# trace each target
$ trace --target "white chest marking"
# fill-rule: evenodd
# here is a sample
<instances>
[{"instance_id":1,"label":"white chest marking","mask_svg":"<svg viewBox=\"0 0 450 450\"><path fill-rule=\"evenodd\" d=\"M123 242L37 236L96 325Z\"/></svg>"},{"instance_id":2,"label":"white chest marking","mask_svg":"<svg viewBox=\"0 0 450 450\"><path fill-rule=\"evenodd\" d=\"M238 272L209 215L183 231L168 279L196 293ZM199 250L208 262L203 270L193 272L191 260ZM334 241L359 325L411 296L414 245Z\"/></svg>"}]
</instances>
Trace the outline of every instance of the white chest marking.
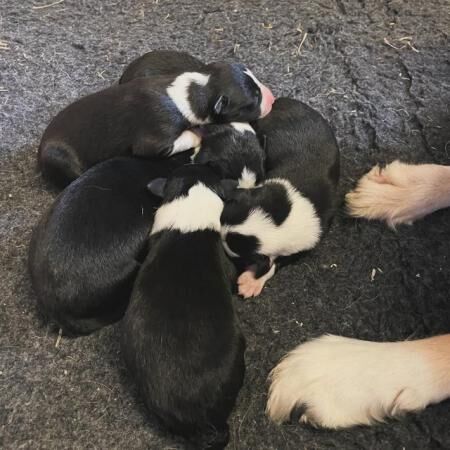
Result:
<instances>
[{"instance_id":1,"label":"white chest marking","mask_svg":"<svg viewBox=\"0 0 450 450\"><path fill-rule=\"evenodd\" d=\"M163 205L156 212L151 234L154 234L162 230L178 230L185 233L201 230L211 229L220 232L220 218L223 208L223 201L210 189L201 183L198 183L189 189L187 196L177 198L171 202Z\"/></svg>"}]
</instances>

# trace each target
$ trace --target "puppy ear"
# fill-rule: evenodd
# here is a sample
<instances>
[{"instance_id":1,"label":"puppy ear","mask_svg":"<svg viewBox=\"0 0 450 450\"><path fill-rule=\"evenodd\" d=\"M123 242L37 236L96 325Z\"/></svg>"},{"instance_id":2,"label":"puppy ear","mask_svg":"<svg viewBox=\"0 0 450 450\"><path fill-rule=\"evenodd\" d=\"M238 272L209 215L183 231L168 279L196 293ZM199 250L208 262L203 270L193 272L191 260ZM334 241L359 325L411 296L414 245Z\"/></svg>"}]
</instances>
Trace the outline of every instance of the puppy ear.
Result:
<instances>
[{"instance_id":1,"label":"puppy ear","mask_svg":"<svg viewBox=\"0 0 450 450\"><path fill-rule=\"evenodd\" d=\"M224 193L224 200L228 200L231 199L233 192L237 189L238 185L238 181L233 179L222 179L220 183L223 191Z\"/></svg>"},{"instance_id":2,"label":"puppy ear","mask_svg":"<svg viewBox=\"0 0 450 450\"><path fill-rule=\"evenodd\" d=\"M223 95L221 95L216 102L214 106L214 110L215 114L221 114L228 105L229 101L229 99L227 96Z\"/></svg>"},{"instance_id":3,"label":"puppy ear","mask_svg":"<svg viewBox=\"0 0 450 450\"><path fill-rule=\"evenodd\" d=\"M165 178L156 178L148 183L147 185L147 189L154 195L162 198L164 195L164 190L166 185L167 179Z\"/></svg>"}]
</instances>

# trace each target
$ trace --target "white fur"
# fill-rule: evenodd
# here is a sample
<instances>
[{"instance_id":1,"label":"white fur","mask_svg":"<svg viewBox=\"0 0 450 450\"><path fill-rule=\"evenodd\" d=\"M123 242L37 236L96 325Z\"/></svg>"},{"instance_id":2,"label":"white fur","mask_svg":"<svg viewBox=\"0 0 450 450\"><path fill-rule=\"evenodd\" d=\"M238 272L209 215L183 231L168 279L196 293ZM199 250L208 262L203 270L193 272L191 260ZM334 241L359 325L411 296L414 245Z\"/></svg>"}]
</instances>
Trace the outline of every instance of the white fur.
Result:
<instances>
[{"instance_id":1,"label":"white fur","mask_svg":"<svg viewBox=\"0 0 450 450\"><path fill-rule=\"evenodd\" d=\"M189 130L185 130L174 142L170 155L182 152L189 149L199 147L201 143L201 137Z\"/></svg>"},{"instance_id":2,"label":"white fur","mask_svg":"<svg viewBox=\"0 0 450 450\"><path fill-rule=\"evenodd\" d=\"M234 129L243 134L243 133L247 131L252 133L255 134L256 134L254 130L249 123L243 122L231 122L230 124Z\"/></svg>"},{"instance_id":3,"label":"white fur","mask_svg":"<svg viewBox=\"0 0 450 450\"><path fill-rule=\"evenodd\" d=\"M205 86L209 80L209 75L202 74L197 72L185 72L177 77L167 89L167 93L184 117L193 125L197 125L209 123L209 117L203 120L196 116L192 109L188 98L189 92L189 87L193 82L201 86Z\"/></svg>"},{"instance_id":4,"label":"white fur","mask_svg":"<svg viewBox=\"0 0 450 450\"><path fill-rule=\"evenodd\" d=\"M156 212L151 234L154 234L162 230L178 230L184 233L208 229L220 231L220 218L223 208L223 202L214 192L203 184L199 182L188 190L188 195L177 198L171 202L163 205Z\"/></svg>"},{"instance_id":5,"label":"white fur","mask_svg":"<svg viewBox=\"0 0 450 450\"><path fill-rule=\"evenodd\" d=\"M251 78L260 89L263 87L262 83L258 80L252 72L247 68L244 72L247 75Z\"/></svg>"},{"instance_id":6,"label":"white fur","mask_svg":"<svg viewBox=\"0 0 450 450\"><path fill-rule=\"evenodd\" d=\"M313 248L319 241L321 234L320 220L316 213L315 209L311 202L300 194L287 180L279 178L265 180L265 184L274 183L284 185L291 203L291 210L288 216L282 224L278 226L273 222L270 216L259 207L251 210L248 217L243 223L235 225L224 225L221 230L222 238L225 239L226 234L229 232L239 233L243 235L253 235L257 237L261 244L258 252L272 258L276 258L280 256L286 256ZM225 249L232 257L232 253L225 245Z\"/></svg>"},{"instance_id":7,"label":"white fur","mask_svg":"<svg viewBox=\"0 0 450 450\"><path fill-rule=\"evenodd\" d=\"M350 214L355 217L384 220L393 228L402 223L409 224L439 209L450 207L450 166L431 164L424 164L414 165L395 161L383 168L376 166L359 180L357 187L351 192L346 195L347 206Z\"/></svg>"},{"instance_id":8,"label":"white fur","mask_svg":"<svg viewBox=\"0 0 450 450\"><path fill-rule=\"evenodd\" d=\"M241 188L250 188L255 187L256 181L256 175L253 171L249 170L246 166L242 171L241 176L238 182L238 186Z\"/></svg>"},{"instance_id":9,"label":"white fur","mask_svg":"<svg viewBox=\"0 0 450 450\"><path fill-rule=\"evenodd\" d=\"M328 335L301 345L287 355L271 373L271 383L266 411L272 420L279 423L288 419L291 411L296 405L303 405L307 408L299 421L333 429L361 424L370 424L385 417L410 411L420 410L428 404L440 401L450 394L450 340L447 335L424 340L387 343L379 343Z\"/></svg>"}]
</instances>

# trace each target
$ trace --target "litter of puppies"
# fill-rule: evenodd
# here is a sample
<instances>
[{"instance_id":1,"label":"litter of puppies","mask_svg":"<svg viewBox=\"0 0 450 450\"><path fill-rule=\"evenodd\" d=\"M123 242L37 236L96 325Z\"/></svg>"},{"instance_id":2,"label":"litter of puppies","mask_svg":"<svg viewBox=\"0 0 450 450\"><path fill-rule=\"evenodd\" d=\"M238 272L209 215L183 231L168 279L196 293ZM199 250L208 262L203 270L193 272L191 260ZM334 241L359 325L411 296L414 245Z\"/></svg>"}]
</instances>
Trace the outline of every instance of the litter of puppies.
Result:
<instances>
[{"instance_id":1,"label":"litter of puppies","mask_svg":"<svg viewBox=\"0 0 450 450\"><path fill-rule=\"evenodd\" d=\"M36 227L29 250L29 268L40 311L60 330L57 346L62 335L82 336L121 319L123 356L147 408L168 430L186 437L196 448L224 448L229 440L227 420L243 382L245 343L233 305L232 293L236 291L245 298L259 295L268 279L293 256L316 246L327 229L336 209L339 177L339 148L330 126L320 114L299 101L286 98L275 99L269 89L243 64L204 63L183 52L154 50L129 64L118 84L75 101L56 115L44 132L38 152L38 163L44 177L51 184L64 189Z\"/></svg>"}]
</instances>

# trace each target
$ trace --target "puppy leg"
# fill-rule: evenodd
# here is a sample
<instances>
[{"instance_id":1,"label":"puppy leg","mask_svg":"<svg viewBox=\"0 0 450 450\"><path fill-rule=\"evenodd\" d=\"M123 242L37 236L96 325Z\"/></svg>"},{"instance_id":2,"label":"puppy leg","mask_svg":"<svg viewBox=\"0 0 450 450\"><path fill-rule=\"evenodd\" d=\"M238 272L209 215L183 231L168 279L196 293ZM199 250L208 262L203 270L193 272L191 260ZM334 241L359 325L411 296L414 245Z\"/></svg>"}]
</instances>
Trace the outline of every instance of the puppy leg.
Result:
<instances>
[{"instance_id":1,"label":"puppy leg","mask_svg":"<svg viewBox=\"0 0 450 450\"><path fill-rule=\"evenodd\" d=\"M271 279L275 274L276 266L271 259L266 256L260 255L261 256L255 264L251 266L238 277L238 291L241 296L245 298L256 297L261 293L267 281Z\"/></svg>"},{"instance_id":2,"label":"puppy leg","mask_svg":"<svg viewBox=\"0 0 450 450\"><path fill-rule=\"evenodd\" d=\"M201 137L197 134L190 130L186 130L174 141L173 146L169 154L169 156L179 153L192 148L196 148L200 146L201 142Z\"/></svg>"},{"instance_id":3,"label":"puppy leg","mask_svg":"<svg viewBox=\"0 0 450 450\"><path fill-rule=\"evenodd\" d=\"M279 423L288 420L292 412L299 408L304 407L299 421L317 426L331 428L340 428L363 424L368 425L382 420L386 417L423 409L429 404L438 402L450 396L450 334L422 340L387 343L377 343L329 335L324 336L301 345L287 355L273 370L270 375L271 383L266 411L272 420Z\"/></svg>"},{"instance_id":4,"label":"puppy leg","mask_svg":"<svg viewBox=\"0 0 450 450\"><path fill-rule=\"evenodd\" d=\"M349 214L355 217L384 220L392 227L404 223L409 224L439 209L450 206L450 166L446 166L431 164L411 165L395 161L382 169L376 166L367 174L360 179L356 188L345 196Z\"/></svg>"}]
</instances>

